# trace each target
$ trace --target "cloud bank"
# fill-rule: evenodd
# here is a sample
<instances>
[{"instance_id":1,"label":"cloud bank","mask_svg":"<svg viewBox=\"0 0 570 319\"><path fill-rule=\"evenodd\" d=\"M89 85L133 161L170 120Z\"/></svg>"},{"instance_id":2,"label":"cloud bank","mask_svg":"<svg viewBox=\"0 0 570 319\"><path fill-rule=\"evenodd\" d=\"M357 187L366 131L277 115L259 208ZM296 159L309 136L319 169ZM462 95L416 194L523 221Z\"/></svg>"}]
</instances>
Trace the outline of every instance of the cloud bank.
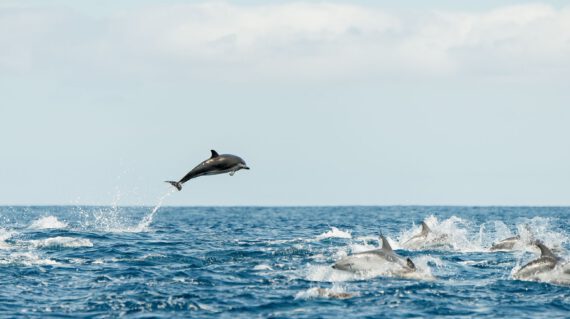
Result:
<instances>
[{"instance_id":1,"label":"cloud bank","mask_svg":"<svg viewBox=\"0 0 570 319\"><path fill-rule=\"evenodd\" d=\"M333 80L350 78L441 77L476 76L513 79L550 78L567 77L570 72L570 7L558 8L543 4L498 7L484 12L426 11L419 13L391 12L380 7L337 3L298 3L263 5L237 5L221 2L206 2L198 4L142 5L134 10L100 16L93 16L65 7L18 7L15 1L0 8L0 72L5 75L39 73L58 74L73 77L83 74L122 76L159 76L208 78L241 81L283 79L290 80Z\"/></svg>"}]
</instances>

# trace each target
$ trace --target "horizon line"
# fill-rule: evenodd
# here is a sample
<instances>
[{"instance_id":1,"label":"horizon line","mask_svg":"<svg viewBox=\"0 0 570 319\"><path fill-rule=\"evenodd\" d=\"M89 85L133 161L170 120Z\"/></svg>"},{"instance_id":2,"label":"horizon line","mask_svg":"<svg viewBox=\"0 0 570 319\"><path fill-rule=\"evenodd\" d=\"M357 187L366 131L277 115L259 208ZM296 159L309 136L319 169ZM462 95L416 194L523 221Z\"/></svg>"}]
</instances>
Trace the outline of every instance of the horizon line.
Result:
<instances>
[{"instance_id":1,"label":"horizon line","mask_svg":"<svg viewBox=\"0 0 570 319\"><path fill-rule=\"evenodd\" d=\"M253 204L245 205L238 205L161 205L162 208L198 208L209 207L232 208L244 208L248 207L267 208L295 208L330 207L473 207L477 208L490 207L501 207L524 208L570 208L570 204L564 205L549 204L543 205L513 204L479 204L475 205L471 204L339 204L325 205L319 204L299 205L289 204L267 205L257 205ZM120 205L82 204L0 204L0 207L146 207L150 208L158 206L145 204L141 205Z\"/></svg>"}]
</instances>

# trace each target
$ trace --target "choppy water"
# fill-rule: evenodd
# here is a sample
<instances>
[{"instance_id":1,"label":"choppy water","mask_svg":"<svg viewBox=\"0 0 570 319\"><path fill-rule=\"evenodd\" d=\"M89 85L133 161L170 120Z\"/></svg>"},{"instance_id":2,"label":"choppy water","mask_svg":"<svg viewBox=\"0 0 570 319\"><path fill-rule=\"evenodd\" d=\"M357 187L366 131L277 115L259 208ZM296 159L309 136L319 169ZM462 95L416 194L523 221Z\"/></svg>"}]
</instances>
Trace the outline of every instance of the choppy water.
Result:
<instances>
[{"instance_id":1,"label":"choppy water","mask_svg":"<svg viewBox=\"0 0 570 319\"><path fill-rule=\"evenodd\" d=\"M347 317L391 318L445 316L461 317L566 318L570 317L570 285L541 282L513 280L513 270L537 257L531 245L516 252L489 252L489 248L494 241L530 230L532 236L555 248L558 255L568 261L570 208L386 207L249 207L229 208L207 207L161 207L153 215L150 207L0 207L0 317L44 317L79 316L100 317L125 315L131 317L223 317L242 318L263 317L286 318ZM387 236L398 253L414 260L419 270L416 278L397 278L380 271L354 274L332 269L331 265L348 254L379 247L377 239L380 232ZM433 247L406 247L404 242L419 231L423 219L435 230L447 234L447 243Z\"/></svg>"}]
</instances>

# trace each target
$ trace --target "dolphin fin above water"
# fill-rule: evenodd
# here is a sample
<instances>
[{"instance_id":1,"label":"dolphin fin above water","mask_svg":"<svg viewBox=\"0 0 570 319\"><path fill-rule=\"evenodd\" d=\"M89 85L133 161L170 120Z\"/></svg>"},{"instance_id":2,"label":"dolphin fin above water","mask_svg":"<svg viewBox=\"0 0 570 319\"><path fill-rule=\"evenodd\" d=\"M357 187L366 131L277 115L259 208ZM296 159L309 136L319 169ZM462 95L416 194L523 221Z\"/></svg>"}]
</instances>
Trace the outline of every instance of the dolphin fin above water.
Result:
<instances>
[{"instance_id":1,"label":"dolphin fin above water","mask_svg":"<svg viewBox=\"0 0 570 319\"><path fill-rule=\"evenodd\" d=\"M394 253L392 248L385 236L381 235L382 246L381 248L384 252L389 253ZM416 268L416 267L412 260L408 257L407 256L406 261L407 266L413 270L417 269ZM422 225L426 224L422 222Z\"/></svg>"},{"instance_id":2,"label":"dolphin fin above water","mask_svg":"<svg viewBox=\"0 0 570 319\"><path fill-rule=\"evenodd\" d=\"M541 242L536 240L535 245L540 249L541 253L541 258L545 258L543 257L550 258L559 259L559 257L555 255L552 251Z\"/></svg>"},{"instance_id":3,"label":"dolphin fin above water","mask_svg":"<svg viewBox=\"0 0 570 319\"><path fill-rule=\"evenodd\" d=\"M428 226L423 220L421 223L422 229L420 233L420 235L425 236L427 236L430 231L431 233L431 229Z\"/></svg>"},{"instance_id":4,"label":"dolphin fin above water","mask_svg":"<svg viewBox=\"0 0 570 319\"><path fill-rule=\"evenodd\" d=\"M540 274L546 273L554 269L558 265L561 260L561 258L556 255L547 247L543 243L539 241L535 241L534 244L536 246L540 249L541 253L540 257L527 263L527 264L523 266L515 273L514 273L513 277L519 279L526 279L535 280L538 278L536 276Z\"/></svg>"},{"instance_id":5,"label":"dolphin fin above water","mask_svg":"<svg viewBox=\"0 0 570 319\"><path fill-rule=\"evenodd\" d=\"M384 235L381 235L380 237L382 244L382 245L381 249L386 252L393 252L393 250L388 241Z\"/></svg>"}]
</instances>

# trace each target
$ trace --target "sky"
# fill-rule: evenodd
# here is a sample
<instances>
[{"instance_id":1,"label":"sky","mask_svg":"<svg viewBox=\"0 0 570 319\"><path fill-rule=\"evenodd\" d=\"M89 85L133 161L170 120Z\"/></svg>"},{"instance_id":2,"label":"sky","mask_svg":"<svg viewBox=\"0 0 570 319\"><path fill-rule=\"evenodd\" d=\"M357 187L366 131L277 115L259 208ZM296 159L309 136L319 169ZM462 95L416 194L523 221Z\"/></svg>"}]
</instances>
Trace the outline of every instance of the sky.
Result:
<instances>
[{"instance_id":1,"label":"sky","mask_svg":"<svg viewBox=\"0 0 570 319\"><path fill-rule=\"evenodd\" d=\"M252 169L229 175L208 176L192 180L165 201L165 205L570 205L570 5L560 1L152 1L0 0L0 205L153 205L171 188L162 181L178 179L210 155L210 149L241 156Z\"/></svg>"}]
</instances>

